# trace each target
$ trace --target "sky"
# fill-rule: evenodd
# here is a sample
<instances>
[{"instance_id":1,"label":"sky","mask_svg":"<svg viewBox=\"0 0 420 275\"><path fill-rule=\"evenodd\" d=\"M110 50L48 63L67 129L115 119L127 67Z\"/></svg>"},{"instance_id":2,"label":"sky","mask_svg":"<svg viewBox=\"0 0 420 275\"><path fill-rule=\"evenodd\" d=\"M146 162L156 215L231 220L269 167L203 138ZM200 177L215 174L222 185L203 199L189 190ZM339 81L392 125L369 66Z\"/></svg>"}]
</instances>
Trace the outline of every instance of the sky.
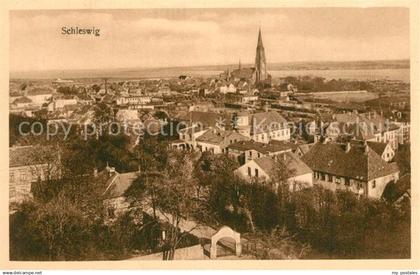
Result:
<instances>
[{"instance_id":1,"label":"sky","mask_svg":"<svg viewBox=\"0 0 420 275\"><path fill-rule=\"evenodd\" d=\"M10 71L96 69L130 68L236 64L240 58L242 63L254 63L258 29L261 26L267 62L272 63L310 61L343 61L368 60L409 59L409 10L405 8L272 8L268 9L160 9L138 10L23 10L10 12ZM62 35L62 27L96 28L100 30L100 36L86 35Z\"/></svg>"}]
</instances>

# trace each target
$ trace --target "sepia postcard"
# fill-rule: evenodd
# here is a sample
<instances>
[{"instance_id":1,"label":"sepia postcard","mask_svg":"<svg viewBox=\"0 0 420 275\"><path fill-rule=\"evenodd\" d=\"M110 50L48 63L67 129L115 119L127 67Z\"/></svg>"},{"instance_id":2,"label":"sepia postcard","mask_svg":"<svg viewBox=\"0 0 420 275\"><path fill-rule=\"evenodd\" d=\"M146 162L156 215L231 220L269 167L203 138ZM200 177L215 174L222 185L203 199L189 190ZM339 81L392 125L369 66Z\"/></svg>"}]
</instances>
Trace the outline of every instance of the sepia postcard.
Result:
<instances>
[{"instance_id":1,"label":"sepia postcard","mask_svg":"<svg viewBox=\"0 0 420 275\"><path fill-rule=\"evenodd\" d=\"M415 107L419 97L419 1L217 1L213 3L176 1L144 2L76 1L68 5L44 1L28 3L10 1L2 13L3 47L2 87L8 95L1 100L3 129L1 159L2 193L1 268L22 269L34 268L49 269L99 268L104 269L183 268L360 268L414 270L419 267L419 175L416 169L419 115Z\"/></svg>"}]
</instances>

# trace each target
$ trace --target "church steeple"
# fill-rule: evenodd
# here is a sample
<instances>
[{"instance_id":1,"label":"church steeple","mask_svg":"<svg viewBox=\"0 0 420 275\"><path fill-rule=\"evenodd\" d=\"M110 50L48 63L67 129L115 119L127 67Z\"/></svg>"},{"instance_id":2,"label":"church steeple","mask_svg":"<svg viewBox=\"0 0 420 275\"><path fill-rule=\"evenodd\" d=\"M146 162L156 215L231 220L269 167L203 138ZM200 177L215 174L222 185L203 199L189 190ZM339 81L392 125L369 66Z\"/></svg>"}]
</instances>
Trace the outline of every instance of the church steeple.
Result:
<instances>
[{"instance_id":1,"label":"church steeple","mask_svg":"<svg viewBox=\"0 0 420 275\"><path fill-rule=\"evenodd\" d=\"M263 44L261 32L261 28L259 28L258 38L257 47L262 47L263 49Z\"/></svg>"},{"instance_id":2,"label":"church steeple","mask_svg":"<svg viewBox=\"0 0 420 275\"><path fill-rule=\"evenodd\" d=\"M256 51L255 66L255 83L258 84L267 79L268 77L267 71L266 68L266 63L265 52L263 44L261 32L261 28L259 28L258 39Z\"/></svg>"}]
</instances>

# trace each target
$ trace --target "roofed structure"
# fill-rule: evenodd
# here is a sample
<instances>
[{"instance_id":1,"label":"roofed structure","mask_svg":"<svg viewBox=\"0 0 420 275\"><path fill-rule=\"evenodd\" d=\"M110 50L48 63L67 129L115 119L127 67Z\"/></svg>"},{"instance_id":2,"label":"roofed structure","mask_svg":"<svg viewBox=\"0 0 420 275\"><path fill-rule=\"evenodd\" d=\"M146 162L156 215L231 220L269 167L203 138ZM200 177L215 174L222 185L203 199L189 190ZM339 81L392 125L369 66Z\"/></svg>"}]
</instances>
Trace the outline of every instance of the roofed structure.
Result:
<instances>
[{"instance_id":1,"label":"roofed structure","mask_svg":"<svg viewBox=\"0 0 420 275\"><path fill-rule=\"evenodd\" d=\"M398 166L394 163L388 163L381 158L376 152L368 147L353 146L347 145L348 147L338 144L329 143L325 144L317 143L301 158L312 170L322 172L363 181L367 181L394 173L399 171Z\"/></svg>"}]
</instances>

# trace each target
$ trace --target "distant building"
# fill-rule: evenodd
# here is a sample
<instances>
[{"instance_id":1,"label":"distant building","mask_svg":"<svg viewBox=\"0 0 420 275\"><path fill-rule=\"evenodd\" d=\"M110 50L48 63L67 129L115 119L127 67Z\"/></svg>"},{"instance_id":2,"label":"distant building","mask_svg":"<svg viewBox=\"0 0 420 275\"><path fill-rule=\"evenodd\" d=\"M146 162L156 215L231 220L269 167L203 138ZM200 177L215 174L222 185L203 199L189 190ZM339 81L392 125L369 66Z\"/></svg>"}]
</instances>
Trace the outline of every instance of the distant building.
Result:
<instances>
[{"instance_id":1,"label":"distant building","mask_svg":"<svg viewBox=\"0 0 420 275\"><path fill-rule=\"evenodd\" d=\"M358 114L354 113L336 114L334 117L335 121L330 123L326 130L326 136L332 140L336 140L340 137L346 136L353 139L361 141L373 141L385 143L390 143L394 150L398 148L399 140L400 126L394 122L388 121L383 117L374 112L372 113Z\"/></svg>"},{"instance_id":2,"label":"distant building","mask_svg":"<svg viewBox=\"0 0 420 275\"><path fill-rule=\"evenodd\" d=\"M52 93L50 90L46 89L39 88L35 88L31 90L29 90L26 94L26 96L36 105L40 105L40 106L44 104L49 103L52 98Z\"/></svg>"},{"instance_id":3,"label":"distant building","mask_svg":"<svg viewBox=\"0 0 420 275\"><path fill-rule=\"evenodd\" d=\"M230 81L234 81L236 82L241 81L245 81L251 83L255 85L267 84L271 84L271 75L267 71L267 65L264 46L262 40L261 29L259 29L258 36L256 51L255 62L255 66L250 68L242 68L240 61L239 64L238 69L232 71L229 69L221 74L221 78ZM224 93L233 92L233 86L231 89L225 88L221 89L221 92ZM239 89L243 89L245 87L239 87ZM246 87L247 89L250 87Z\"/></svg>"},{"instance_id":4,"label":"distant building","mask_svg":"<svg viewBox=\"0 0 420 275\"><path fill-rule=\"evenodd\" d=\"M133 109L120 109L116 114L116 119L121 122L128 123L135 123L140 122L139 112L137 110Z\"/></svg>"},{"instance_id":5,"label":"distant building","mask_svg":"<svg viewBox=\"0 0 420 275\"><path fill-rule=\"evenodd\" d=\"M53 85L61 85L72 84L75 82L72 80L68 80L57 78L59 79L57 79L53 81L52 82Z\"/></svg>"},{"instance_id":6,"label":"distant building","mask_svg":"<svg viewBox=\"0 0 420 275\"><path fill-rule=\"evenodd\" d=\"M191 126L180 130L178 134L179 134L179 140L176 140L171 143L171 147L177 149L185 150L189 151L196 150L197 148L197 138L207 131L209 129L207 128L203 128L199 126Z\"/></svg>"},{"instance_id":7,"label":"distant building","mask_svg":"<svg viewBox=\"0 0 420 275\"><path fill-rule=\"evenodd\" d=\"M262 39L261 30L262 29L259 29L257 46L256 50L255 65L255 84L259 84L263 83L270 78L271 78L267 72L267 68L266 61L265 52Z\"/></svg>"},{"instance_id":8,"label":"distant building","mask_svg":"<svg viewBox=\"0 0 420 275\"><path fill-rule=\"evenodd\" d=\"M294 145L288 142L272 140L268 143L256 142L252 140L246 141L240 141L232 144L228 146L228 153L236 158L241 165L251 160L263 157L272 157L284 153L288 152L292 152Z\"/></svg>"},{"instance_id":9,"label":"distant building","mask_svg":"<svg viewBox=\"0 0 420 275\"><path fill-rule=\"evenodd\" d=\"M25 108L33 106L33 101L29 98L25 96L21 96L23 97L19 97L14 100L11 105L12 108Z\"/></svg>"},{"instance_id":10,"label":"distant building","mask_svg":"<svg viewBox=\"0 0 420 275\"><path fill-rule=\"evenodd\" d=\"M117 105L140 105L149 104L151 101L151 97L147 96L134 96L124 97L120 96L122 97L118 97L116 101Z\"/></svg>"},{"instance_id":11,"label":"distant building","mask_svg":"<svg viewBox=\"0 0 420 275\"><path fill-rule=\"evenodd\" d=\"M48 111L52 112L57 110L62 109L66 106L73 106L78 104L78 103L77 99L76 99L70 98L72 99L56 99L49 103L48 106Z\"/></svg>"},{"instance_id":12,"label":"distant building","mask_svg":"<svg viewBox=\"0 0 420 275\"><path fill-rule=\"evenodd\" d=\"M207 151L217 154L223 153L227 153L227 148L229 145L239 141L249 140L249 137L244 136L236 132L230 130L226 131L214 128L208 130L201 135L196 139L197 145L197 149L202 152Z\"/></svg>"},{"instance_id":13,"label":"distant building","mask_svg":"<svg viewBox=\"0 0 420 275\"><path fill-rule=\"evenodd\" d=\"M290 131L287 120L278 113L279 112L272 111L268 112L265 112L250 114L246 112L242 112L236 115L235 120L235 127L240 134L250 137L253 140L259 142L267 143L271 140L286 141L290 140Z\"/></svg>"}]
</instances>

